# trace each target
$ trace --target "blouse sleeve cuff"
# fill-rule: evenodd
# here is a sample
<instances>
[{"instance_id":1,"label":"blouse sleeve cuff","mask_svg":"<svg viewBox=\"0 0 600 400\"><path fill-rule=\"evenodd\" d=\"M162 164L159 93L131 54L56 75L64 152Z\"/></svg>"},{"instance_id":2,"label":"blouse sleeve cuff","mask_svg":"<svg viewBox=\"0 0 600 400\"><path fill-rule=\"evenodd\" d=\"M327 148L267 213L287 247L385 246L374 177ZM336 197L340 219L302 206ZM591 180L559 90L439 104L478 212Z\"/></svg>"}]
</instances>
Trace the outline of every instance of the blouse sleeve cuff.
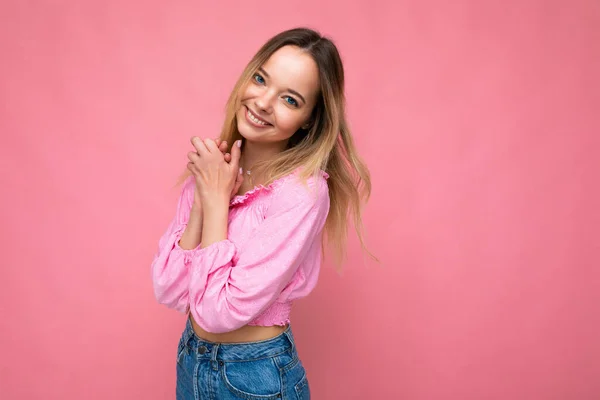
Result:
<instances>
[{"instance_id":1,"label":"blouse sleeve cuff","mask_svg":"<svg viewBox=\"0 0 600 400\"><path fill-rule=\"evenodd\" d=\"M183 232L185 231L186 225L184 225L176 231L174 233L174 248L179 251L186 253L194 253L200 250L200 244L193 249L184 249L180 247L179 242L182 236L183 236Z\"/></svg>"},{"instance_id":2,"label":"blouse sleeve cuff","mask_svg":"<svg viewBox=\"0 0 600 400\"><path fill-rule=\"evenodd\" d=\"M178 253L183 256L184 264L188 266L191 262L191 259L201 250L200 243L196 248L192 249L184 249L180 247L179 242L182 236L184 231L185 231L186 225L181 225L177 230L173 232L172 236L173 248L172 252Z\"/></svg>"},{"instance_id":3,"label":"blouse sleeve cuff","mask_svg":"<svg viewBox=\"0 0 600 400\"><path fill-rule=\"evenodd\" d=\"M225 239L214 243L204 248L199 248L195 250L193 256L199 260L202 260L202 264L208 266L209 270L214 270L222 266L228 265L233 259L236 253L236 247L229 239Z\"/></svg>"}]
</instances>

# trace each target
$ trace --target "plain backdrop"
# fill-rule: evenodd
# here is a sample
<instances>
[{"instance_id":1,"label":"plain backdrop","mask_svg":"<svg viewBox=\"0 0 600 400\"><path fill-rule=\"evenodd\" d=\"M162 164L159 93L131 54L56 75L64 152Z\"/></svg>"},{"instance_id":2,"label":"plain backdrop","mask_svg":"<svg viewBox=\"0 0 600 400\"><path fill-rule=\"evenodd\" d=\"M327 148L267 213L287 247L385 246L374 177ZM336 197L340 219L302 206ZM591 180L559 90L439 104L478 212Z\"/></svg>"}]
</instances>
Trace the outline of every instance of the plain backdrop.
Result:
<instances>
[{"instance_id":1,"label":"plain backdrop","mask_svg":"<svg viewBox=\"0 0 600 400\"><path fill-rule=\"evenodd\" d=\"M600 398L600 241L599 138L600 4L597 0L453 1L434 0L253 2L231 1L12 1L0 4L0 176L1 180L0 333L0 399L174 399L175 351L186 317L154 302L149 267L159 239L174 213L178 189L173 185L186 163L190 136L213 137L218 135L230 89L252 55L272 35L297 25L315 28L335 39L345 63L349 120L359 149L372 171L373 195L364 215L368 244L381 263L365 260L352 233L342 275L327 261L316 291L293 308L293 326L315 400L376 399L433 400L441 399L590 400Z\"/></svg>"}]
</instances>

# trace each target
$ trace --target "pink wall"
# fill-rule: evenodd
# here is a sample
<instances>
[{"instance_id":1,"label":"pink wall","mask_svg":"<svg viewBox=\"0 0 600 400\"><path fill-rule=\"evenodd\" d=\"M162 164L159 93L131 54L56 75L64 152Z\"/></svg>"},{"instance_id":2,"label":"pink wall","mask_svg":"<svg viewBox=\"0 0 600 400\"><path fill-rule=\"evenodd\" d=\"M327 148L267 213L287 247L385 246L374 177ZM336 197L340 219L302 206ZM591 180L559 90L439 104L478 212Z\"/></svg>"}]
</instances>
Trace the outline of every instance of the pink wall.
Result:
<instances>
[{"instance_id":1,"label":"pink wall","mask_svg":"<svg viewBox=\"0 0 600 400\"><path fill-rule=\"evenodd\" d=\"M235 78L260 44L277 31L305 23L335 37L346 61L350 119L360 147L373 172L374 193L365 218L372 248L383 264L362 263L354 239L343 277L327 265L315 295L297 305L292 319L315 399L600 399L600 242L599 137L600 8L597 1L402 1L363 1L241 2L219 3L144 1L15 1L0 4L0 176L2 180L0 399L174 399L175 348L185 318L154 303L148 269L159 236L173 214L177 192L170 187L185 164L191 134L215 136L220 125L224 103Z\"/></svg>"}]
</instances>

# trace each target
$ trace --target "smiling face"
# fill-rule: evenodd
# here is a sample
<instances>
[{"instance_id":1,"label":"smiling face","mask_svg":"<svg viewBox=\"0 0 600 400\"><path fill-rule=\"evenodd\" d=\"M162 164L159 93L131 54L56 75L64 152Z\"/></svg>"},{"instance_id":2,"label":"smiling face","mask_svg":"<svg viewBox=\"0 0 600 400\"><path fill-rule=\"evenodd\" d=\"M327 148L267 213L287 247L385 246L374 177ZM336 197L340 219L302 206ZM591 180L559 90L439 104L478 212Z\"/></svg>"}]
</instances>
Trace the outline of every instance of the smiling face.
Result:
<instances>
[{"instance_id":1,"label":"smiling face","mask_svg":"<svg viewBox=\"0 0 600 400\"><path fill-rule=\"evenodd\" d=\"M244 90L241 95L241 106L236 115L238 130L247 141L258 144L260 143L279 144L284 148L291 136L300 128L307 124L317 100L319 89L319 74L317 66L311 56L296 46L284 46L273 53L267 61L254 75Z\"/></svg>"}]
</instances>

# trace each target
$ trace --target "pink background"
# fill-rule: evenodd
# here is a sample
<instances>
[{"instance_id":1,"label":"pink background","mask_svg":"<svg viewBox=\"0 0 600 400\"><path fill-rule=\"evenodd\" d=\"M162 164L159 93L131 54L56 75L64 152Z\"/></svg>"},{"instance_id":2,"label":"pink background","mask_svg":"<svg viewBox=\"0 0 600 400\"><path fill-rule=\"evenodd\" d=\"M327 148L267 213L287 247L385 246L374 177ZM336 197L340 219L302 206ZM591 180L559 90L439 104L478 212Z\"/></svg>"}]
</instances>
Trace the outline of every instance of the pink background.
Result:
<instances>
[{"instance_id":1,"label":"pink background","mask_svg":"<svg viewBox=\"0 0 600 400\"><path fill-rule=\"evenodd\" d=\"M336 38L346 64L349 117L359 148L373 171L374 193L365 217L371 247L382 263L363 262L354 238L343 276L337 276L330 264L324 266L319 286L311 297L297 304L293 314L295 332L316 399L600 399L600 203L598 150L600 143L600 3L596 1L382 1L220 2L178 1L13 1L0 4L0 175L2 184L0 398L6 399L174 399L176 345L186 318L155 303L148 270L159 238L173 214L177 192L171 185L185 166L190 135L215 136L221 124L224 104L236 77L259 46L274 33L300 24L315 27Z\"/></svg>"}]
</instances>

